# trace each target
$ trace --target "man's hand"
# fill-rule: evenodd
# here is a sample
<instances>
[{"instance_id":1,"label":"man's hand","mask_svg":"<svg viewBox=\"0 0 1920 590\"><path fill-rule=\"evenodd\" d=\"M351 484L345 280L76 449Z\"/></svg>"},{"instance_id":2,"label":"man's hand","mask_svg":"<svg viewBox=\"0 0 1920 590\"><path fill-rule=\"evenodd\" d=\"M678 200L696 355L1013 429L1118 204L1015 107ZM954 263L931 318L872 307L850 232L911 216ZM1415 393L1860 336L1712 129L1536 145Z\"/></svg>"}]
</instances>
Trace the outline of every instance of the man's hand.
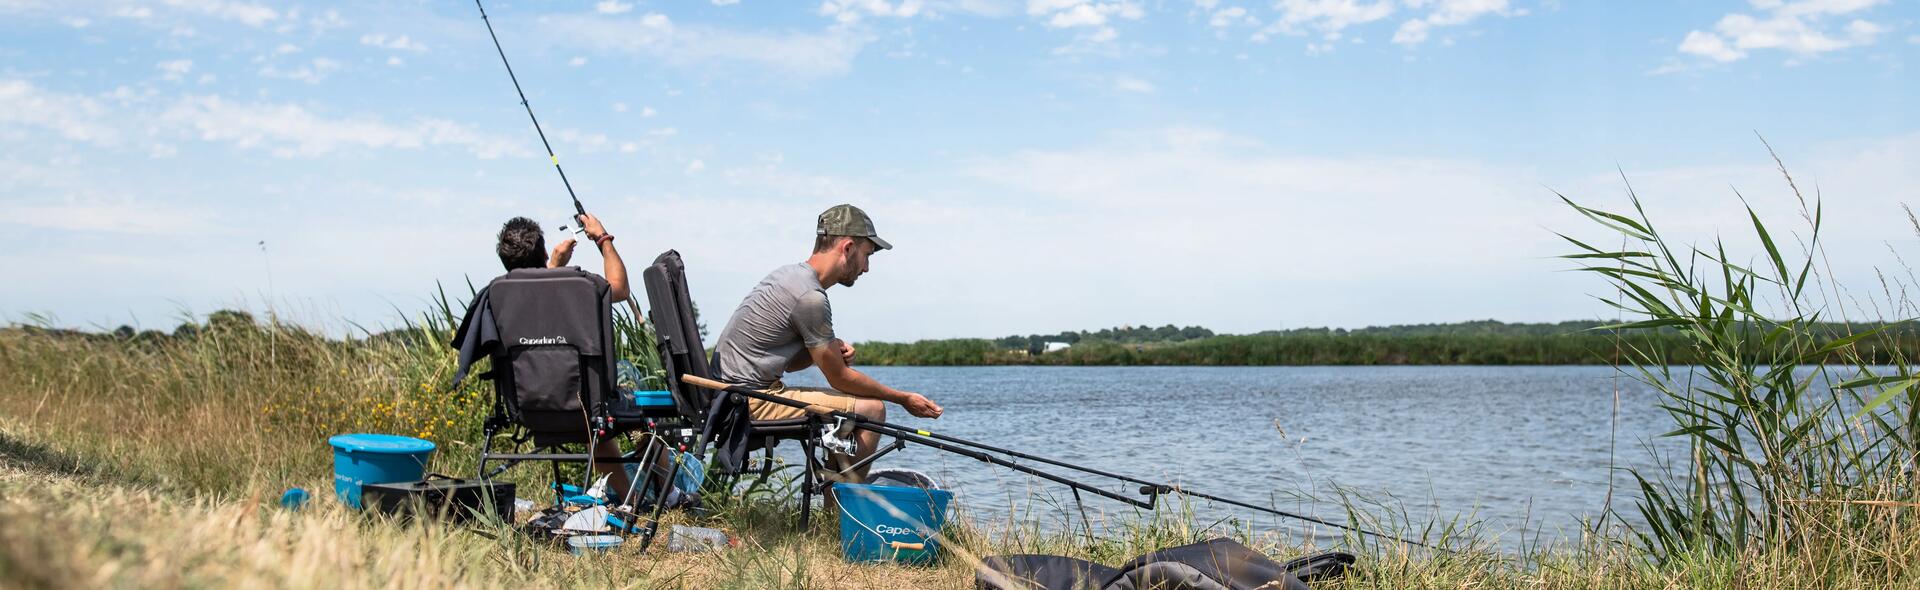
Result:
<instances>
[{"instance_id":1,"label":"man's hand","mask_svg":"<svg viewBox=\"0 0 1920 590\"><path fill-rule=\"evenodd\" d=\"M855 347L849 343L835 338L834 342L838 348L843 361L847 364L851 365L854 361L856 352Z\"/></svg>"},{"instance_id":2,"label":"man's hand","mask_svg":"<svg viewBox=\"0 0 1920 590\"><path fill-rule=\"evenodd\" d=\"M563 240L556 245L551 253L547 268L557 268L567 265L577 242L571 238Z\"/></svg>"},{"instance_id":3,"label":"man's hand","mask_svg":"<svg viewBox=\"0 0 1920 590\"><path fill-rule=\"evenodd\" d=\"M915 417L938 419L943 412L943 409L925 396L916 393L906 392L906 398L899 404Z\"/></svg>"},{"instance_id":4,"label":"man's hand","mask_svg":"<svg viewBox=\"0 0 1920 590\"><path fill-rule=\"evenodd\" d=\"M589 239L597 242L606 232L601 223L596 217L591 214L578 214L575 218L581 228Z\"/></svg>"}]
</instances>

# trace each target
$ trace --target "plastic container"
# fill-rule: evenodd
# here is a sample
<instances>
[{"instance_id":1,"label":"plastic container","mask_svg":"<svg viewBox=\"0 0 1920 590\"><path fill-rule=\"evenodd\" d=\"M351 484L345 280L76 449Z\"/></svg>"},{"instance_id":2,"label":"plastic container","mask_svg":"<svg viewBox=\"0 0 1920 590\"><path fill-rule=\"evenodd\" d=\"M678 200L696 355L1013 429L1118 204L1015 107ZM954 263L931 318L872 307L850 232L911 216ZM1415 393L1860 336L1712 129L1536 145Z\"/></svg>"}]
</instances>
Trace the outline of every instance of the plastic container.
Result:
<instances>
[{"instance_id":1,"label":"plastic container","mask_svg":"<svg viewBox=\"0 0 1920 590\"><path fill-rule=\"evenodd\" d=\"M623 538L616 535L583 535L568 538L567 543L571 552L577 555L596 552L604 552L609 551L619 546L624 542Z\"/></svg>"},{"instance_id":2,"label":"plastic container","mask_svg":"<svg viewBox=\"0 0 1920 590\"><path fill-rule=\"evenodd\" d=\"M639 390L631 392L638 407L671 407L675 404L670 391L664 390Z\"/></svg>"},{"instance_id":3,"label":"plastic container","mask_svg":"<svg viewBox=\"0 0 1920 590\"><path fill-rule=\"evenodd\" d=\"M853 562L891 561L906 564L928 564L938 559L938 546L935 534L943 527L952 494L944 490L858 484L834 484L835 496L840 508L840 540L844 558Z\"/></svg>"},{"instance_id":4,"label":"plastic container","mask_svg":"<svg viewBox=\"0 0 1920 590\"><path fill-rule=\"evenodd\" d=\"M669 552L706 552L726 550L733 542L725 532L717 529L674 525L669 534Z\"/></svg>"},{"instance_id":5,"label":"plastic container","mask_svg":"<svg viewBox=\"0 0 1920 590\"><path fill-rule=\"evenodd\" d=\"M369 483L396 483L422 480L426 472L426 466L436 448L432 442L416 438L382 434L345 434L331 437L328 442L334 449L334 487L337 498L355 509L361 508L362 485Z\"/></svg>"}]
</instances>

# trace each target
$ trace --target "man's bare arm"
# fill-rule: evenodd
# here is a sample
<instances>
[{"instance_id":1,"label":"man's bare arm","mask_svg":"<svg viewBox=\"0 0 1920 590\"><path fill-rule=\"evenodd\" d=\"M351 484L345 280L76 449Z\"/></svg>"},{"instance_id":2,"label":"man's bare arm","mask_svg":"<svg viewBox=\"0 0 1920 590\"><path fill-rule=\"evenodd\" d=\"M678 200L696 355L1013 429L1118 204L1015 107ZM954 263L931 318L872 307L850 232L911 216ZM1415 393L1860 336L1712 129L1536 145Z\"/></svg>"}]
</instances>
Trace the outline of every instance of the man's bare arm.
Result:
<instances>
[{"instance_id":1,"label":"man's bare arm","mask_svg":"<svg viewBox=\"0 0 1920 590\"><path fill-rule=\"evenodd\" d=\"M615 303L625 301L630 297L630 292L626 268L623 261L613 244L613 237L608 235L599 220L591 214L582 214L575 217L588 238L596 242L603 259L603 275L609 284L611 301Z\"/></svg>"},{"instance_id":2,"label":"man's bare arm","mask_svg":"<svg viewBox=\"0 0 1920 590\"><path fill-rule=\"evenodd\" d=\"M942 412L942 408L923 395L891 388L848 366L843 357L844 349L835 344L836 340L823 345L807 348L813 364L819 368L833 389L853 396L892 402L901 406L914 416L932 418L938 418Z\"/></svg>"}]
</instances>

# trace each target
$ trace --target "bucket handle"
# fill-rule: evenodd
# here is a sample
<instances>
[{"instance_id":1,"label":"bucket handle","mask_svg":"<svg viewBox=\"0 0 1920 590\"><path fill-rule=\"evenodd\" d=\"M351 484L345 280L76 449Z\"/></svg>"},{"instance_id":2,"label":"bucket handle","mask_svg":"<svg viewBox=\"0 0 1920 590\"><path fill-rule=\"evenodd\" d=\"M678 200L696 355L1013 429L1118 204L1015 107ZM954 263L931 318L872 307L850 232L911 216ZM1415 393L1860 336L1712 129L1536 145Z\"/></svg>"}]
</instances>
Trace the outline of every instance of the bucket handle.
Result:
<instances>
[{"instance_id":1,"label":"bucket handle","mask_svg":"<svg viewBox=\"0 0 1920 590\"><path fill-rule=\"evenodd\" d=\"M893 541L889 543L891 549L898 550L925 550L925 543L909 543L898 541Z\"/></svg>"}]
</instances>

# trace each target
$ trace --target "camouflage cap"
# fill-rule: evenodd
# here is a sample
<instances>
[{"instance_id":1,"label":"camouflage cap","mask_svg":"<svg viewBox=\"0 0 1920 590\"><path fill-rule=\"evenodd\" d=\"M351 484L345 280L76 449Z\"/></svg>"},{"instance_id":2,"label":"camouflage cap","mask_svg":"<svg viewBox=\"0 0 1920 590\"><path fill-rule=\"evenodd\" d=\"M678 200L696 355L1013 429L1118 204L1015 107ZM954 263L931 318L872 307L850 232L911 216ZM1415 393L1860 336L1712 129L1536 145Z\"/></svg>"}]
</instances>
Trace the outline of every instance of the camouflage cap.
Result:
<instances>
[{"instance_id":1,"label":"camouflage cap","mask_svg":"<svg viewBox=\"0 0 1920 590\"><path fill-rule=\"evenodd\" d=\"M869 238L881 250L892 249L891 244L877 236L872 220L863 210L850 204L842 204L831 207L819 215L817 222L816 235L848 236Z\"/></svg>"}]
</instances>

